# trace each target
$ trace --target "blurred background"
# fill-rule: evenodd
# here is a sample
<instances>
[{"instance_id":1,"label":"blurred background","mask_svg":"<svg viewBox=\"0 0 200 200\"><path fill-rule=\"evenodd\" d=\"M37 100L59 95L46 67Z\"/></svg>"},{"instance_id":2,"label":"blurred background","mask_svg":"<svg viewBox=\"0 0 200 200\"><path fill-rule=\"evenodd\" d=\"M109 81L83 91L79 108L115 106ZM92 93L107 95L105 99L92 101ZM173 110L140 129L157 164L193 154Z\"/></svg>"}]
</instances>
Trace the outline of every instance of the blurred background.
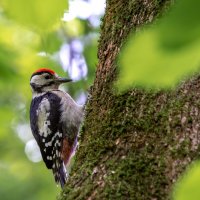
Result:
<instances>
[{"instance_id":1,"label":"blurred background","mask_svg":"<svg viewBox=\"0 0 200 200\"><path fill-rule=\"evenodd\" d=\"M43 1L37 0L30 2L23 0L5 0L0 2L0 95L0 193L1 199L8 200L14 199L41 200L47 199L51 200L55 199L61 188L56 186L51 170L47 170L43 162L37 145L32 136L29 124L29 108L31 100L31 92L29 82L31 74L38 68L50 68L56 71L60 76L73 78L74 82L64 86L64 90L68 91L79 104L84 104L87 97L87 90L93 81L95 69L97 62L97 43L99 32L100 19L104 13L105 5L105 0L76 0L67 2L62 0L58 1L54 0L49 1L45 0Z\"/></svg>"},{"instance_id":2,"label":"blurred background","mask_svg":"<svg viewBox=\"0 0 200 200\"><path fill-rule=\"evenodd\" d=\"M64 90L68 91L79 104L84 104L87 97L87 91L93 82L97 58L97 48L99 33L99 28L105 8L105 0L42 0L29 1L25 0L0 0L0 7L0 197L5 200L20 199L34 200L55 199L61 188L56 186L51 171L46 169L35 141L32 136L29 125L29 108L31 100L31 93L29 82L31 74L39 68L50 68L56 71L60 76L72 78L75 83L70 83L64 86ZM125 90L137 86L147 89L170 89L174 87L187 77L199 72L200 55L200 14L199 10L200 0L178 0L172 3L172 7L153 23L153 26L147 25L135 34L131 35L120 53L119 62L120 71L118 83L119 89ZM185 188L192 185L199 197L200 196L198 187L200 180L194 179L200 175L200 162L178 184L175 199L188 199L186 194L191 194ZM125 28L120 23L118 27ZM148 23L152 20L150 15ZM154 1L158 3L163 1Z\"/></svg>"}]
</instances>

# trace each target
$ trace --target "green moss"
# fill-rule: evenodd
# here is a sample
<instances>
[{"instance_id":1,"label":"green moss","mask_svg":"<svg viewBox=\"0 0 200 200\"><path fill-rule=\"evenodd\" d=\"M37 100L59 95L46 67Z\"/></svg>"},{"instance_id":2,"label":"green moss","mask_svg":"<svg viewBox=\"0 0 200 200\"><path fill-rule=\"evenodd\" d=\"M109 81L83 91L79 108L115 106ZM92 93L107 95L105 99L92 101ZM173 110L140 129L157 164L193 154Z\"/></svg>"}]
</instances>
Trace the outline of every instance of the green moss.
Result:
<instances>
[{"instance_id":1,"label":"green moss","mask_svg":"<svg viewBox=\"0 0 200 200\"><path fill-rule=\"evenodd\" d=\"M98 108L93 115L88 114L84 126L84 131L90 131L82 134L82 143L85 146L81 146L77 156L77 163L74 167L75 174L72 178L73 182L69 183L76 187L76 179L80 180L80 176L88 177L81 189L73 191L67 187L64 192L68 199L83 199L90 196L95 189L95 199L122 199L127 198L144 199L153 199L151 198L165 199L167 195L165 191L160 190L161 187L168 187L169 181L165 173L167 167L165 158L166 154L166 149L165 144L175 146L168 154L168 156L181 159L187 155L188 151L189 141L185 140L177 149L175 144L173 131L175 127L181 127L181 121L178 116L183 110L186 96L176 100L176 93L166 94L158 93L154 94L150 93L145 97L138 91L134 91L138 94L136 99L134 95L131 99L129 94L116 96L112 95L112 106L108 105L105 110L105 105L100 106L104 112L99 113ZM96 176L93 181L92 177L93 171L96 166L100 166ZM99 188L97 183L102 181L103 189ZM93 117L94 115L100 116L93 123ZM169 124L169 117L170 113L172 115L171 124ZM159 102L163 95L166 100ZM102 180L98 180L98 176L103 176ZM169 125L171 130L167 130L167 125ZM191 122L192 116L190 118L187 123ZM101 169L101 165L103 165L104 170ZM141 112L141 105L143 108ZM91 127L88 129L85 127Z\"/></svg>"},{"instance_id":2,"label":"green moss","mask_svg":"<svg viewBox=\"0 0 200 200\"><path fill-rule=\"evenodd\" d=\"M158 16L161 11L169 1L159 1L154 0L150 1L138 0L125 1L121 0L107 0L107 6L106 13L102 21L101 29L102 31L99 43L99 63L96 74L97 77L91 91L91 98L86 107L86 116L80 139L80 147L76 155L76 160L72 170L70 178L59 199L65 200L76 199L149 199L167 199L173 182L184 169L189 155L191 160L198 156L198 153L194 153L194 145L192 140L188 139L191 133L187 133L187 130L198 123L198 117L189 110L191 106L200 110L197 89L190 88L192 84L200 87L200 82L198 78L189 81L176 90L167 92L159 91L155 92L138 89L131 90L123 94L117 94L113 92L113 83L117 76L116 55L118 54L118 50L123 44L129 33L139 26L149 22L149 16ZM180 164L176 165L177 159ZM191 101L191 105L186 105ZM186 116L186 120L181 119Z\"/></svg>"}]
</instances>

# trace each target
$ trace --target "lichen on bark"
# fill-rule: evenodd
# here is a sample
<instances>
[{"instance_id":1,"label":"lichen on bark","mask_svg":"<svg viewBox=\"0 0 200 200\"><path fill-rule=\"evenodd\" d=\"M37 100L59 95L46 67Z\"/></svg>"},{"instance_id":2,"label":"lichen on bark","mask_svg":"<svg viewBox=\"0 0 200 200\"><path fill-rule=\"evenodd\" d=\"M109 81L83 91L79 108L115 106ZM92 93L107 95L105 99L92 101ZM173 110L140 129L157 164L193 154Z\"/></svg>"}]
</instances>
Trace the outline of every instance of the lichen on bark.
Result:
<instances>
[{"instance_id":1,"label":"lichen on bark","mask_svg":"<svg viewBox=\"0 0 200 200\"><path fill-rule=\"evenodd\" d=\"M100 199L169 199L173 184L191 161L195 159L199 156L199 115L200 103L199 99L200 91L200 79L197 75L191 79L184 82L175 90L171 91L146 91L135 88L122 94L116 94L113 88L113 83L117 78L118 67L116 59L130 32L134 31L142 25L152 22L156 17L162 14L171 1L167 0L131 0L127 1L121 0L107 0L105 17L102 19L101 32L101 36L99 41L98 54L99 61L97 67L96 76L86 108L85 118L80 137L80 146L77 152L75 160L70 177L64 189L58 198L59 200Z\"/></svg>"}]
</instances>

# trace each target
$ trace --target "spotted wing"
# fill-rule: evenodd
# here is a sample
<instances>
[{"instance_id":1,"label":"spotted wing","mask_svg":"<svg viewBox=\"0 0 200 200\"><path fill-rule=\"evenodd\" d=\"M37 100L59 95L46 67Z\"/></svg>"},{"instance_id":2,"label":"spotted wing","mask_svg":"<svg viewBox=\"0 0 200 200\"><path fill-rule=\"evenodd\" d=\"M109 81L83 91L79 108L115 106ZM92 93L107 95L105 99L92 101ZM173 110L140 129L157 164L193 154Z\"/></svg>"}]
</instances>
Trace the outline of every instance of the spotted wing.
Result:
<instances>
[{"instance_id":1,"label":"spotted wing","mask_svg":"<svg viewBox=\"0 0 200 200\"><path fill-rule=\"evenodd\" d=\"M41 153L44 161L48 169L52 169L56 182L60 182L64 186L66 175L63 163L61 156L63 138L62 125L60 122L61 114L60 107L60 103L61 99L56 95L49 92L41 96L33 99L31 106L31 126L33 134L40 148Z\"/></svg>"}]
</instances>

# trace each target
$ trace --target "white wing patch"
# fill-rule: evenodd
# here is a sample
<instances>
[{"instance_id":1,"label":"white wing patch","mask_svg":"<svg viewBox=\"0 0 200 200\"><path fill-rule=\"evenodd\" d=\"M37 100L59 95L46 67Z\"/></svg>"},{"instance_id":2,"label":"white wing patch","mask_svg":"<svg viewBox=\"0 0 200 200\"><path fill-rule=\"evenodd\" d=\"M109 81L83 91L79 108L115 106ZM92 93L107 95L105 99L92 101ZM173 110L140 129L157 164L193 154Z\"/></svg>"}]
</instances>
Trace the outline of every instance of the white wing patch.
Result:
<instances>
[{"instance_id":1,"label":"white wing patch","mask_svg":"<svg viewBox=\"0 0 200 200\"><path fill-rule=\"evenodd\" d=\"M56 132L49 142L45 143L45 147L52 146L52 144L56 137L62 138L62 133ZM60 142L57 140L54 145L56 145L61 146ZM43 139L42 142L45 142L45 139Z\"/></svg>"},{"instance_id":2,"label":"white wing patch","mask_svg":"<svg viewBox=\"0 0 200 200\"><path fill-rule=\"evenodd\" d=\"M49 122L48 118L50 114L50 104L47 98L44 98L41 102L39 107L37 111L38 121L38 125L39 135L42 136L46 138L50 133L51 135L51 130L49 129L50 121Z\"/></svg>"}]
</instances>

